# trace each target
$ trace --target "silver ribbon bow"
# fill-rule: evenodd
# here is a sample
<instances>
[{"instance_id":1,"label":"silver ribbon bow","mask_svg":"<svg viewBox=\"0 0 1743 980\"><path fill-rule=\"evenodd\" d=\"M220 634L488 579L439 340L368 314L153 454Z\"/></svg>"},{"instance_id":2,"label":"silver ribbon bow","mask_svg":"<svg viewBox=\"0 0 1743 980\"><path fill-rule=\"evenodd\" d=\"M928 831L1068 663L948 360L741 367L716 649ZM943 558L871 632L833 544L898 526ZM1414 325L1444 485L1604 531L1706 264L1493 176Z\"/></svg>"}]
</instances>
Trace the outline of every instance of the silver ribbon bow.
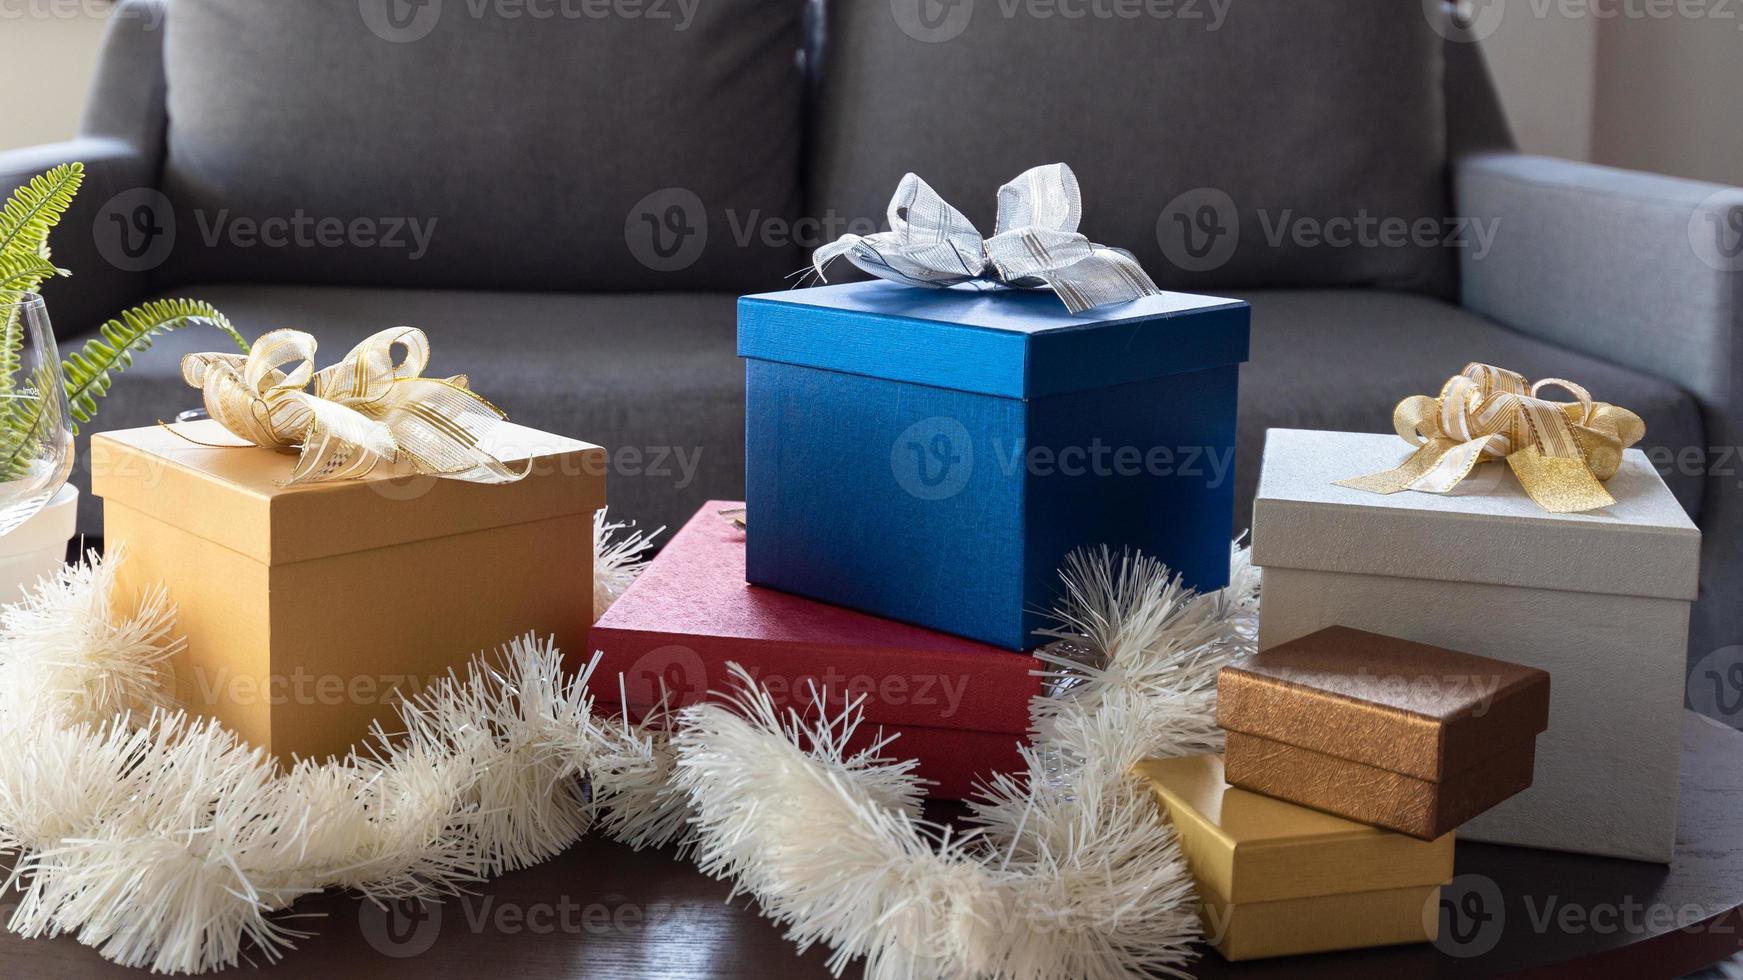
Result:
<instances>
[{"instance_id":1,"label":"silver ribbon bow","mask_svg":"<svg viewBox=\"0 0 1743 980\"><path fill-rule=\"evenodd\" d=\"M1052 287L1071 314L1156 294L1160 291L1129 252L1092 243L1077 231L1083 212L1078 181L1069 166L1056 164L1029 170L999 189L997 223L993 237L984 240L974 225L913 172L903 178L888 208L890 231L864 236L850 234L815 251L812 264L821 280L832 261L844 257L863 270L884 279L914 285L945 287L972 281L1013 288Z\"/></svg>"}]
</instances>

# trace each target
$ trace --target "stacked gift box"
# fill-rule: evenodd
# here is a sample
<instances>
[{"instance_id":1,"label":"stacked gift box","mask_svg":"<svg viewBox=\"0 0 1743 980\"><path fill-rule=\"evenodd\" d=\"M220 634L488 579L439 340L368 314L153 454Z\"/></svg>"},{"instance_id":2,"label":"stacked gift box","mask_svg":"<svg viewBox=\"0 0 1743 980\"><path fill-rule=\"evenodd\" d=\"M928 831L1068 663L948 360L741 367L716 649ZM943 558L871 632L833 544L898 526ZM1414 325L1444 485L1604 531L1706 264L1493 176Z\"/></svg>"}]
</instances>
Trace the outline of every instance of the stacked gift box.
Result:
<instances>
[{"instance_id":1,"label":"stacked gift box","mask_svg":"<svg viewBox=\"0 0 1743 980\"><path fill-rule=\"evenodd\" d=\"M1536 735L1548 725L1549 676L1540 670L1336 626L1235 662L1218 675L1218 719L1227 735L1226 755L1150 761L1140 767L1179 835L1184 854L1197 882L1206 937L1230 960L1435 940L1439 886L1453 876L1453 831L1465 821L1531 785Z\"/></svg>"},{"instance_id":2,"label":"stacked gift box","mask_svg":"<svg viewBox=\"0 0 1743 980\"><path fill-rule=\"evenodd\" d=\"M1019 770L1030 702L1041 690L1041 664L1029 654L1059 597L1057 573L1069 551L1087 544L1136 549L1161 558L1205 590L1227 584L1233 486L1224 465L1233 448L1237 371L1247 352L1248 307L1235 301L1167 293L1075 316L1052 293L972 288L921 289L880 280L746 297L740 304L740 353L747 361L747 502L713 502L702 508L593 628L589 645L603 657L591 683L604 708L639 714L661 703L674 707L733 687L727 665L738 664L785 706L805 708L826 697L833 711L857 700L864 712L860 743L898 735L887 751L917 761L934 797L966 798L978 777Z\"/></svg>"},{"instance_id":3,"label":"stacked gift box","mask_svg":"<svg viewBox=\"0 0 1743 980\"><path fill-rule=\"evenodd\" d=\"M1227 736L1224 756L1152 761L1141 768L1177 831L1198 885L1207 937L1231 960L1436 939L1438 885L1452 875L1451 837L1664 862L1674 845L1686 629L1698 571L1699 534L1644 455L1601 431L1608 406L1538 404L1532 408L1565 413L1580 449L1558 463L1529 448L1521 465L1470 468L1484 437L1463 446L1420 419L1398 426L1417 447L1415 455L1394 436L1279 430L1268 433L1253 523L1253 561L1264 573L1257 654L1231 664L1218 677L1218 718ZM1438 456L1463 453L1465 467L1433 492L1396 492L1447 476ZM1502 390L1527 391L1518 377L1473 364L1461 378L1512 378ZM1457 420L1465 405L1433 402L1435 417ZM1479 389L1469 406L1494 406L1494 391ZM1530 445L1516 433L1509 450Z\"/></svg>"},{"instance_id":4,"label":"stacked gift box","mask_svg":"<svg viewBox=\"0 0 1743 980\"><path fill-rule=\"evenodd\" d=\"M717 500L702 507L593 627L589 638L602 659L589 680L602 713L626 711L637 720L661 704L675 709L735 687L727 665L740 664L783 710L794 708L809 716L820 706L834 715L856 703L865 718L848 747L855 752L879 739L897 737L891 750L919 762L918 775L930 781L933 797L965 798L978 775L1020 768L1018 745L1028 725L1028 702L1040 689L1034 659L976 642L745 583L746 532L721 516L741 505Z\"/></svg>"},{"instance_id":5,"label":"stacked gift box","mask_svg":"<svg viewBox=\"0 0 1743 980\"><path fill-rule=\"evenodd\" d=\"M472 654L532 631L568 649L581 649L590 618L593 513L605 503L603 448L498 420L480 426L474 445L528 475L515 483L489 485L421 475L409 466L385 461L360 478L328 482L293 482L297 456L238 446L236 436L215 420L101 433L92 439L92 486L104 502L105 545L128 555L117 567L116 604L130 610L145 590L162 586L176 604L176 634L183 638L171 665L178 701L197 715L209 716L282 759L339 757L364 740L372 724L394 725L396 702L466 664Z\"/></svg>"},{"instance_id":6,"label":"stacked gift box","mask_svg":"<svg viewBox=\"0 0 1743 980\"><path fill-rule=\"evenodd\" d=\"M1589 511L1549 511L1500 462L1484 464L1452 492L1376 494L1346 485L1354 478L1396 465L1409 449L1397 436L1273 429L1267 437L1253 520L1253 562L1265 571L1258 648L1267 650L1336 624L1540 668L1554 677L1549 729L1541 741L1533 788L1478 816L1461 833L1468 839L1668 863L1674 851L1689 615L1697 589L1701 536L1648 458L1640 450L1613 451L1614 473L1602 484L1612 503Z\"/></svg>"}]
</instances>

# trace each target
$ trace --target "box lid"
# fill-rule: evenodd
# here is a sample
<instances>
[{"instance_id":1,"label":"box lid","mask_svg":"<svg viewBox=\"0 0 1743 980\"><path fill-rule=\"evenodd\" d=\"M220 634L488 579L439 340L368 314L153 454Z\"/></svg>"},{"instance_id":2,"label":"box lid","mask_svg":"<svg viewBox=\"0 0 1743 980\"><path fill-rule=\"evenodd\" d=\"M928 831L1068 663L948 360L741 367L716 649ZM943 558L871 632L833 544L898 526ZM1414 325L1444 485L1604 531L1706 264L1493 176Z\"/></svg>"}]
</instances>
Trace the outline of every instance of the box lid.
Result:
<instances>
[{"instance_id":1,"label":"box lid","mask_svg":"<svg viewBox=\"0 0 1743 980\"><path fill-rule=\"evenodd\" d=\"M1237 660L1218 673L1218 721L1221 727L1436 783L1533 738L1548 727L1550 675L1539 669L1348 628L1334 626Z\"/></svg>"},{"instance_id":2,"label":"box lid","mask_svg":"<svg viewBox=\"0 0 1743 980\"><path fill-rule=\"evenodd\" d=\"M408 466L381 467L362 479L284 487L297 457L246 445L213 420L177 424L173 433L161 425L101 433L92 438L92 488L96 495L268 564L278 565L566 515L590 514L604 505L605 454L601 447L501 421L479 435L482 447L509 462L534 461L530 476L514 484L482 485L416 475Z\"/></svg>"},{"instance_id":3,"label":"box lid","mask_svg":"<svg viewBox=\"0 0 1743 980\"><path fill-rule=\"evenodd\" d=\"M1617 505L1585 513L1549 513L1529 498L1505 464L1485 462L1452 494L1407 491L1386 496L1337 485L1335 481L1396 467L1412 449L1395 435L1269 429L1251 527L1255 565L1692 601L1697 595L1701 535L1642 451L1628 450L1618 473L1605 484Z\"/></svg>"},{"instance_id":4,"label":"box lid","mask_svg":"<svg viewBox=\"0 0 1743 980\"><path fill-rule=\"evenodd\" d=\"M1229 903L1259 902L1441 884L1453 876L1454 837L1450 833L1433 841L1423 841L1233 787L1225 782L1222 756L1203 755L1141 762L1134 771L1150 785L1178 833L1184 855L1200 885Z\"/></svg>"},{"instance_id":5,"label":"box lid","mask_svg":"<svg viewBox=\"0 0 1743 980\"><path fill-rule=\"evenodd\" d=\"M1120 384L1244 362L1248 355L1250 309L1243 301L1168 292L1072 317L1050 291L976 288L970 284L947 288L922 288L878 280L746 296L739 301L739 356L1004 397L1033 398Z\"/></svg>"},{"instance_id":6,"label":"box lid","mask_svg":"<svg viewBox=\"0 0 1743 980\"><path fill-rule=\"evenodd\" d=\"M726 665L737 662L764 683L782 707L810 705L812 686L828 688L829 704L837 711L848 699L863 695L867 722L1012 734L1013 738L1027 731L1029 702L1040 692L1042 663L1030 656L757 586L745 582L745 533L720 516L722 510L743 508L741 502L711 501L692 517L591 630L588 647L602 654L590 683L601 702L645 709L657 703L663 686L675 704L693 703L709 693L735 689Z\"/></svg>"}]
</instances>

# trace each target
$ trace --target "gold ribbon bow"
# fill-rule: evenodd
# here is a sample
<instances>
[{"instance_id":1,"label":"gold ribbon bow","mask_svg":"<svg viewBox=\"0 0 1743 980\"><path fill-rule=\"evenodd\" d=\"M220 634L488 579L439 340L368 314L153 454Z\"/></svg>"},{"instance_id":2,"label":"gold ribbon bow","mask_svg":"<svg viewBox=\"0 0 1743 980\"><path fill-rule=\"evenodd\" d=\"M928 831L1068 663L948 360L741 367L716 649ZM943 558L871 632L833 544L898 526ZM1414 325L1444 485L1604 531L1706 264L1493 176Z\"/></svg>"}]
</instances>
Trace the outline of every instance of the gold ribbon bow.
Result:
<instances>
[{"instance_id":1,"label":"gold ribbon bow","mask_svg":"<svg viewBox=\"0 0 1743 980\"><path fill-rule=\"evenodd\" d=\"M1409 489L1444 494L1456 487L1480 461L1505 459L1531 498L1548 511L1558 513L1580 512L1613 505L1615 501L1602 485L1620 469L1624 451L1645 436L1644 422L1629 410L1595 401L1584 387L1563 379L1545 379L1530 385L1521 374L1474 362L1446 383L1439 398L1415 395L1399 403L1394 414L1395 428L1404 439L1420 448L1396 469L1340 481L1338 485L1386 495ZM1554 402L1538 397L1546 387L1559 387L1575 395L1574 402Z\"/></svg>"},{"instance_id":2,"label":"gold ribbon bow","mask_svg":"<svg viewBox=\"0 0 1743 980\"><path fill-rule=\"evenodd\" d=\"M419 473L484 484L510 483L525 477L479 447L479 433L506 415L469 389L465 376L443 379L419 377L429 361L428 337L416 328L402 327L379 332L356 346L342 361L316 373L313 368L316 340L302 331L278 330L260 337L249 354L201 353L187 355L182 362L183 379L202 391L207 412L230 432L259 446L301 454L287 485L364 477L379 463L407 459ZM405 359L395 362L396 347L404 350Z\"/></svg>"}]
</instances>

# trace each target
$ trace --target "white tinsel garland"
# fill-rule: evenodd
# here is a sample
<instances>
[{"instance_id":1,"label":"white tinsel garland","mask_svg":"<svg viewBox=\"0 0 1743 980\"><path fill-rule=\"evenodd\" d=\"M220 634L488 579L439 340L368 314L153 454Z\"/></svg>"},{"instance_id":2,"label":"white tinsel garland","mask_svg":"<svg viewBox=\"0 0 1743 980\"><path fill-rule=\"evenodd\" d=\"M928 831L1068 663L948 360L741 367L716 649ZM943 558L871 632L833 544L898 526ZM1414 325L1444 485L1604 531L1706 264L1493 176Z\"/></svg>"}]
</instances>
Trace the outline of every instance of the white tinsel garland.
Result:
<instances>
[{"instance_id":1,"label":"white tinsel garland","mask_svg":"<svg viewBox=\"0 0 1743 980\"><path fill-rule=\"evenodd\" d=\"M1198 931L1192 885L1172 834L1130 768L1144 758L1219 750L1222 742L1215 721L1215 677L1222 664L1253 645L1259 575L1237 549L1232 586L1216 594L1196 596L1154 561L1106 555L1074 560L1064 574L1069 592L1059 636L1076 657L1052 653L1054 694L1036 699L1023 777L999 776L973 805L977 829L963 836L924 824L916 814L917 787L910 769L887 759L844 755L843 747L861 719L856 714L808 723L792 712L783 717L744 673L732 703L695 705L682 711L676 743L678 775L695 811L697 861L709 873L734 878L802 948L819 941L833 947L832 969L864 956L867 977L1111 978L1181 972Z\"/></svg>"},{"instance_id":2,"label":"white tinsel garland","mask_svg":"<svg viewBox=\"0 0 1743 980\"><path fill-rule=\"evenodd\" d=\"M640 749L649 737L639 729L595 720L583 677L565 675L557 649L526 637L425 689L400 707L403 733L372 732L372 749L340 761L283 767L218 725L169 707L166 661L180 646L172 636L174 608L159 589L147 594L135 615L117 620L110 611L117 557L69 567L0 614L0 847L15 853L8 886L21 894L7 927L24 937L71 934L117 963L164 972L206 972L254 956L273 961L298 936L275 918L299 897L333 887L352 889L371 899L439 898L470 882L546 859L571 845L600 814L598 804L618 782L641 787L664 761ZM602 518L598 521L596 595L615 598L648 545L642 538L614 547Z\"/></svg>"},{"instance_id":3,"label":"white tinsel garland","mask_svg":"<svg viewBox=\"0 0 1743 980\"><path fill-rule=\"evenodd\" d=\"M131 618L110 614L115 558L70 568L0 616L0 848L16 852L10 883L22 896L8 927L25 936L73 935L116 962L168 972L206 972L253 956L273 960L297 937L277 916L303 894L347 888L374 900L438 899L469 883L554 856L594 826L636 847L679 842L711 873L734 876L800 944L827 943L836 969L863 955L870 977L1106 977L1178 971L1197 932L1192 890L1171 833L1128 770L1140 758L1217 749L1215 670L1251 643L1258 577L1237 550L1235 581L1224 593L1195 597L1152 561L1101 556L1066 569L1069 596L1047 695L1036 700L1025 776L996 778L973 806L976 828L957 834L919 819L922 788L893 739L849 755L844 746L862 720L858 708L810 720L780 712L743 670L728 702L654 714L642 722L593 715L585 677L565 677L555 648L524 637L402 704L400 733L373 732L371 750L340 761L283 768L214 723L192 720L170 705L165 663L177 650L170 597L150 592ZM631 582L650 543L638 534L616 543L602 513L596 522L595 605L600 612Z\"/></svg>"}]
</instances>

